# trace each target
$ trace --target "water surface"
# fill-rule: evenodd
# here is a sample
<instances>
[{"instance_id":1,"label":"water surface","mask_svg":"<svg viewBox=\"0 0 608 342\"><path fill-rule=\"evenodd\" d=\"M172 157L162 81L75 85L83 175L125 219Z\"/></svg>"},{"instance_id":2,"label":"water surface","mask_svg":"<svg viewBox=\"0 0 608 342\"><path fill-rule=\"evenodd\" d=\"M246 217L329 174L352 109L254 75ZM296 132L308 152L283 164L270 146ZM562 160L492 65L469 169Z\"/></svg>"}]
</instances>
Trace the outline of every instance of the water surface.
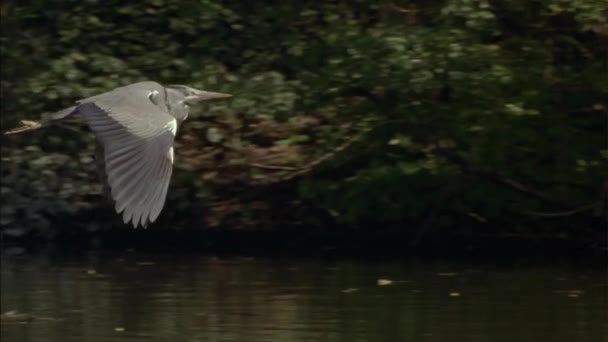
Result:
<instances>
[{"instance_id":1,"label":"water surface","mask_svg":"<svg viewBox=\"0 0 608 342\"><path fill-rule=\"evenodd\" d=\"M225 257L194 255L148 255L127 252L102 256L93 254L85 257L3 256L1 280L2 341L344 341L608 341L606 278L604 270L567 265L483 264L415 260L399 261L324 260L320 259Z\"/></svg>"}]
</instances>

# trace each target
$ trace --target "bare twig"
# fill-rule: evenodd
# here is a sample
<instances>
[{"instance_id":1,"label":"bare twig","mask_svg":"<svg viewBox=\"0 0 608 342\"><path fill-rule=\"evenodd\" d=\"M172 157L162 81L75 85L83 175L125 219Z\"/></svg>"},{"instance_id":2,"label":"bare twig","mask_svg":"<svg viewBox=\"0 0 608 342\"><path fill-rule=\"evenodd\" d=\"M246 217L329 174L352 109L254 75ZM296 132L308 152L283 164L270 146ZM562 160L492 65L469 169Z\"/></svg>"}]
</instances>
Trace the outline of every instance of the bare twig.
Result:
<instances>
[{"instance_id":1,"label":"bare twig","mask_svg":"<svg viewBox=\"0 0 608 342\"><path fill-rule=\"evenodd\" d=\"M413 8L404 8L397 5L393 3L390 3L386 5L386 8L393 11L401 13L406 13L406 14L418 12L417 11L414 4L412 7Z\"/></svg>"},{"instance_id":2,"label":"bare twig","mask_svg":"<svg viewBox=\"0 0 608 342\"><path fill-rule=\"evenodd\" d=\"M249 166L264 169L275 170L296 171L302 169L306 167L294 167L275 165L269 165L257 163L250 163Z\"/></svg>"},{"instance_id":3,"label":"bare twig","mask_svg":"<svg viewBox=\"0 0 608 342\"><path fill-rule=\"evenodd\" d=\"M277 177L257 183L259 185L270 185L293 180L298 177L304 176L312 172L321 164L331 159L348 148L354 143L365 135L380 127L390 124L400 123L404 120L391 120L382 122L374 126L366 128L345 141L340 145L330 151L300 167L269 165L258 163L250 163L249 166L266 169L294 171L281 177ZM231 148L243 154L244 152L234 148Z\"/></svg>"},{"instance_id":4,"label":"bare twig","mask_svg":"<svg viewBox=\"0 0 608 342\"><path fill-rule=\"evenodd\" d=\"M528 196L542 201L548 203L562 207L572 207L572 205L563 202L538 190L515 180L491 171L481 169L481 168L466 160L453 151L436 147L433 151L447 160L459 166L465 172L476 175L489 180L500 185L502 185Z\"/></svg>"},{"instance_id":5,"label":"bare twig","mask_svg":"<svg viewBox=\"0 0 608 342\"><path fill-rule=\"evenodd\" d=\"M588 204L587 204L571 210L562 212L555 212L551 213L543 212L529 211L525 211L522 213L533 216L550 217L559 217L570 216L578 213L597 208L600 206L600 202L593 202Z\"/></svg>"},{"instance_id":6,"label":"bare twig","mask_svg":"<svg viewBox=\"0 0 608 342\"><path fill-rule=\"evenodd\" d=\"M291 180L299 176L302 176L311 172L319 165L324 162L332 158L339 153L343 151L349 147L357 140L367 133L372 130L371 128L365 130L350 138L342 144L335 148L331 151L310 162L293 173L279 179L274 182L278 182Z\"/></svg>"}]
</instances>

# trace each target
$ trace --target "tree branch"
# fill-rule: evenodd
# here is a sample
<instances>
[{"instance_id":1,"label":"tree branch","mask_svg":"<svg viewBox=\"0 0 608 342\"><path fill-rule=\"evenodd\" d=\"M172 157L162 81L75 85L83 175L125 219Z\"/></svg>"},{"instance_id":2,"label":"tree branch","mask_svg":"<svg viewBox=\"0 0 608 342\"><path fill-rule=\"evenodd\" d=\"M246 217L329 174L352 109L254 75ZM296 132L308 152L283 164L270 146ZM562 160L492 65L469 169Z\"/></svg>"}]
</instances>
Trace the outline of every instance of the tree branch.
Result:
<instances>
[{"instance_id":1,"label":"tree branch","mask_svg":"<svg viewBox=\"0 0 608 342\"><path fill-rule=\"evenodd\" d=\"M434 152L450 162L459 166L464 172L476 175L495 183L509 188L515 191L523 194L529 197L537 199L547 203L565 208L571 208L573 205L558 200L553 197L522 183L507 177L491 171L484 170L468 161L463 158L453 151L437 147L435 147Z\"/></svg>"}]
</instances>

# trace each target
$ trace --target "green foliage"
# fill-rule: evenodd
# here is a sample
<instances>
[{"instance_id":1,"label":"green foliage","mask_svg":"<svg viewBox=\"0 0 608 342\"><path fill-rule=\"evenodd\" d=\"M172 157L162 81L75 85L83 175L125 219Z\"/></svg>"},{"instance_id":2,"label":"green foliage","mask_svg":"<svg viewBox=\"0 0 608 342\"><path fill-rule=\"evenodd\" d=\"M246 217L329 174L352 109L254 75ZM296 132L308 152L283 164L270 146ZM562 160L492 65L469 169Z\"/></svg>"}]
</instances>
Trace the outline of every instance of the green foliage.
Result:
<instances>
[{"instance_id":1,"label":"green foliage","mask_svg":"<svg viewBox=\"0 0 608 342\"><path fill-rule=\"evenodd\" d=\"M608 169L605 140L608 90L605 49L608 39L607 6L600 1L453 0L383 4L363 0L312 2L168 1L150 0L130 3L91 0L55 2L30 1L26 4L9 1L2 3L2 95L3 127L21 119L67 106L77 99L138 80L151 79L166 83L184 83L203 88L234 93L234 100L210 103L192 113L191 127L204 127L211 113L248 119L281 121L318 112L332 127L276 139L274 145L306 145L313 156L330 150L352 132L337 128L345 121L358 129L371 129L362 139L362 149L348 149L350 162L329 161L322 172L300 184L300 196L314 200L345 223L395 225L419 222L430 215L439 198L448 198L442 207L452 215L465 216L473 212L491 220L530 208L553 209L542 203L474 176L435 152L438 145L456 152L478 169L515 179L564 202L579 204L597 200ZM39 162L44 153L27 149L42 142L46 153L84 160L92 153L85 135L63 135L55 142L47 135L4 142L2 191L15 207L59 215L85 193L92 182L92 164L75 164L63 175L77 192L58 191L40 183L42 169L52 172L64 162ZM209 191L198 181L177 181L173 196L180 197L180 186L199 184L201 193ZM15 221L14 209L4 209L3 224ZM34 208L32 192L50 206ZM37 189L23 192L23 183ZM204 205L199 202L187 202L194 207ZM63 203L53 210L51 203ZM214 133L218 143L224 138ZM76 176L85 171L89 177Z\"/></svg>"}]
</instances>

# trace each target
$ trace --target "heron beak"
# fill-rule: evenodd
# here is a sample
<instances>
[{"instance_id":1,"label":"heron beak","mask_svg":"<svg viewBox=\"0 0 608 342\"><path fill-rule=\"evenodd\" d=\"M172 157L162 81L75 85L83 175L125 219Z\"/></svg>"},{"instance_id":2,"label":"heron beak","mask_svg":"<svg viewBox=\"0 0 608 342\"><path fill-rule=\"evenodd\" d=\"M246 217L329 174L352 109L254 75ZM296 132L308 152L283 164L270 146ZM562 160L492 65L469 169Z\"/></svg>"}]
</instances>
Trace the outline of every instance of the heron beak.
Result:
<instances>
[{"instance_id":1,"label":"heron beak","mask_svg":"<svg viewBox=\"0 0 608 342\"><path fill-rule=\"evenodd\" d=\"M230 94L215 92L214 92L198 90L192 95L186 96L186 101L190 103L194 103L207 100L218 98L225 98L233 96Z\"/></svg>"}]
</instances>

